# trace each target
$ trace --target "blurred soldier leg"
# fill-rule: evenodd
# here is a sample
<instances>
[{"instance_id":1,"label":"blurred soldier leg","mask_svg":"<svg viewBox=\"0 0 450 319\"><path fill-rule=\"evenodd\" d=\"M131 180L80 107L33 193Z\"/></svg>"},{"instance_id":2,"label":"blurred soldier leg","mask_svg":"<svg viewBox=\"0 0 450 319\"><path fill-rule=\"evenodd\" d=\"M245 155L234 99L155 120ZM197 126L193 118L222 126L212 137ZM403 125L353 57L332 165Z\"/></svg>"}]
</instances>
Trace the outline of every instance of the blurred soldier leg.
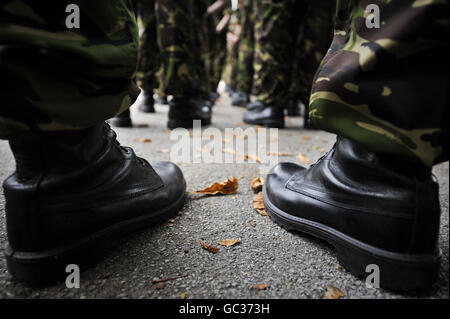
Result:
<instances>
[{"instance_id":1,"label":"blurred soldier leg","mask_svg":"<svg viewBox=\"0 0 450 319\"><path fill-rule=\"evenodd\" d=\"M292 64L294 56L296 43L301 21L304 14L305 6L304 2L292 0L281 1L273 0L262 0L255 3L256 10L255 43L254 81L253 86L259 102L261 106L247 111L244 116L244 122L248 124L256 124L271 127L284 128L284 111L288 96L289 87L291 82Z\"/></svg>"},{"instance_id":2,"label":"blurred soldier leg","mask_svg":"<svg viewBox=\"0 0 450 319\"><path fill-rule=\"evenodd\" d=\"M22 1L22 6L14 6L12 1L2 1L0 8L0 90L2 97L0 108L0 138L8 139L16 162L16 170L3 184L6 203L7 236L6 255L8 270L16 279L30 281L46 281L66 276L65 269L68 264L77 264L83 270L95 260L99 253L98 248L112 238L144 226L166 220L177 213L184 201L185 183L181 171L172 163L157 163L153 167L144 159L136 157L132 149L120 146L115 134L104 121L128 109L140 92L134 81L138 49L138 35L136 21L129 1L117 0L107 2L81 1L44 2ZM69 30L66 25L66 6L75 3L80 7L81 28Z\"/></svg>"},{"instance_id":3,"label":"blurred soldier leg","mask_svg":"<svg viewBox=\"0 0 450 319\"><path fill-rule=\"evenodd\" d=\"M136 15L142 24L144 29L141 36L140 41L138 64L138 72L137 79L142 89L141 94L135 104L141 112L148 113L154 113L153 89L158 86L158 81L156 77L156 72L159 66L160 58L157 40L155 4L155 0L134 0L133 7ZM129 109L108 121L113 127L132 127L132 122Z\"/></svg>"},{"instance_id":4,"label":"blurred soldier leg","mask_svg":"<svg viewBox=\"0 0 450 319\"><path fill-rule=\"evenodd\" d=\"M205 63L202 58L203 46L200 38L202 33L201 23L202 16L206 9L202 5L199 9L199 3L194 1L157 0L157 9L159 38L164 70L163 78L165 93L174 96L170 103L168 126L171 130L178 127L191 128L194 120L200 120L202 125L209 125L211 121L211 105L209 99L209 90L206 79Z\"/></svg>"},{"instance_id":5,"label":"blurred soldier leg","mask_svg":"<svg viewBox=\"0 0 450 319\"><path fill-rule=\"evenodd\" d=\"M255 17L253 0L249 0L244 2L240 9L240 19L239 23L242 29L240 37L238 52L238 61L237 65L238 71L236 75L236 85L235 92L232 96L232 106L244 106L250 102L250 97L253 86L253 82L254 68L253 70L255 40L254 39L254 29Z\"/></svg>"},{"instance_id":6,"label":"blurred soldier leg","mask_svg":"<svg viewBox=\"0 0 450 319\"><path fill-rule=\"evenodd\" d=\"M227 28L219 31L216 30L217 25L221 22L222 16L222 12L218 12L206 17L202 17L203 25L205 58L207 78L206 78L210 94L210 99L213 105L219 97L217 90L220 81L222 77L227 55L227 40L226 36L227 32ZM207 7L216 1L213 0L205 0L206 7Z\"/></svg>"},{"instance_id":7,"label":"blurred soldier leg","mask_svg":"<svg viewBox=\"0 0 450 319\"><path fill-rule=\"evenodd\" d=\"M334 1L315 1L311 0L306 2L307 7L304 11L304 15L301 25L293 63L294 67L293 71L288 101L286 107L288 116L296 116L300 115L300 104L305 109L303 113L304 117L305 128L312 128L309 122L309 99L311 92L313 78L319 66L331 43L333 35L333 19L335 12L335 5Z\"/></svg>"},{"instance_id":8,"label":"blurred soldier leg","mask_svg":"<svg viewBox=\"0 0 450 319\"><path fill-rule=\"evenodd\" d=\"M448 2L434 1L358 1L342 0L337 3L336 25L333 42L314 79L310 104L310 116L315 126L338 135L337 142L330 152L309 169L293 164L281 164L272 169L264 186L264 201L269 215L284 227L316 236L329 242L335 246L340 263L355 275L364 276L369 265L378 267L382 287L398 290L425 289L438 278L440 255L438 244L440 217L439 189L437 181L431 171L432 166L448 159ZM376 4L380 9L380 28L367 28L366 22L371 21L365 10L367 4Z\"/></svg>"},{"instance_id":9,"label":"blurred soldier leg","mask_svg":"<svg viewBox=\"0 0 450 319\"><path fill-rule=\"evenodd\" d=\"M153 94L155 89L159 88L159 82L157 76L157 72L160 68L161 62L160 50L158 45L157 32L156 4L156 0L139 0L137 3L137 8L138 16L143 26L144 30L140 39L140 45L138 65L138 71L141 87L143 91L141 97L137 106L141 112L148 113L155 113Z\"/></svg>"}]
</instances>

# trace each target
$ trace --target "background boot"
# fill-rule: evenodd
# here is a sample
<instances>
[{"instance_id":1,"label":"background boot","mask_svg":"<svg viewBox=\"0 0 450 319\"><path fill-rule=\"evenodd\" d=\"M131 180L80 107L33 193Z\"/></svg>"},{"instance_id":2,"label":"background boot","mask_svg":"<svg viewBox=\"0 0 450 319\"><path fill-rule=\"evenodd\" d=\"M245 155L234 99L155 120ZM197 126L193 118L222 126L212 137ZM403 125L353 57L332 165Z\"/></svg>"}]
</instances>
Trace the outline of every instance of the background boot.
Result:
<instances>
[{"instance_id":1,"label":"background boot","mask_svg":"<svg viewBox=\"0 0 450 319\"><path fill-rule=\"evenodd\" d=\"M288 99L286 106L286 111L287 115L293 117L300 116L300 110L299 101L295 99Z\"/></svg>"},{"instance_id":2,"label":"background boot","mask_svg":"<svg viewBox=\"0 0 450 319\"><path fill-rule=\"evenodd\" d=\"M233 93L231 97L232 101L232 106L238 106L243 107L250 102L250 98L249 94L239 91L237 91Z\"/></svg>"},{"instance_id":3,"label":"background boot","mask_svg":"<svg viewBox=\"0 0 450 319\"><path fill-rule=\"evenodd\" d=\"M247 124L255 125L259 125L272 128L284 128L285 126L284 109L276 106L265 106L261 108L257 108L252 111L247 111L244 115L243 121Z\"/></svg>"},{"instance_id":4,"label":"background boot","mask_svg":"<svg viewBox=\"0 0 450 319\"><path fill-rule=\"evenodd\" d=\"M186 185L182 172L176 165L167 162L155 164L153 167L145 160L136 156L132 149L120 146L116 139L116 135L107 124L100 124L88 130L32 134L10 140L10 145L16 161L16 171L3 184L6 202L7 236L6 254L8 270L16 279L28 281L48 281L66 276L65 269L68 264L76 264L83 270L98 258L100 247L111 239L124 234L132 233L139 228L165 221L176 215L183 205Z\"/></svg>"},{"instance_id":5,"label":"background boot","mask_svg":"<svg viewBox=\"0 0 450 319\"><path fill-rule=\"evenodd\" d=\"M188 98L174 98L169 102L168 127L169 129L182 128L192 128L195 120L201 121L201 126L206 126L211 124L211 120L212 114L211 110L212 106L211 102L207 100Z\"/></svg>"},{"instance_id":6,"label":"background boot","mask_svg":"<svg viewBox=\"0 0 450 319\"><path fill-rule=\"evenodd\" d=\"M141 95L140 95L135 104L137 106L139 111L145 113L155 113L154 103L153 92L142 91Z\"/></svg>"},{"instance_id":7,"label":"background boot","mask_svg":"<svg viewBox=\"0 0 450 319\"><path fill-rule=\"evenodd\" d=\"M116 117L112 118L113 119L108 120L108 122L111 126L121 128L127 128L132 127L132 122L129 109L127 109L127 110L123 112Z\"/></svg>"},{"instance_id":8,"label":"background boot","mask_svg":"<svg viewBox=\"0 0 450 319\"><path fill-rule=\"evenodd\" d=\"M397 290L409 290L427 288L437 279L439 268L440 253L437 245L439 232L440 210L437 182L429 169L420 165L409 164L405 159L383 156L367 151L357 143L347 139L339 138L334 148L316 164L309 169L305 169L295 164L278 164L269 174L263 191L265 205L268 213L274 221L287 229L306 233L327 241L335 247L340 264L357 276L367 276L366 269L368 265L376 265L379 269L381 287Z\"/></svg>"},{"instance_id":9,"label":"background boot","mask_svg":"<svg viewBox=\"0 0 450 319\"><path fill-rule=\"evenodd\" d=\"M157 95L155 102L157 104L163 105L167 105L168 103L167 96L163 95Z\"/></svg>"}]
</instances>

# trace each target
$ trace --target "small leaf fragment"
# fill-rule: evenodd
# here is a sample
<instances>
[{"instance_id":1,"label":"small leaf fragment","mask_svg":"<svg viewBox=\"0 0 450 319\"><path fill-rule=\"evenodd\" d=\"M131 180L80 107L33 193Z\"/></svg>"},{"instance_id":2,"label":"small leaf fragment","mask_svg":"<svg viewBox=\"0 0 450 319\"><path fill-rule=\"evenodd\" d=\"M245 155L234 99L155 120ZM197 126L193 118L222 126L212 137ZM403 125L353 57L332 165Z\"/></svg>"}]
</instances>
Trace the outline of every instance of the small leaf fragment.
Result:
<instances>
[{"instance_id":1,"label":"small leaf fragment","mask_svg":"<svg viewBox=\"0 0 450 319\"><path fill-rule=\"evenodd\" d=\"M260 290L264 290L268 289L271 285L267 284L256 284L258 285L254 285L253 288L254 289Z\"/></svg>"},{"instance_id":2,"label":"small leaf fragment","mask_svg":"<svg viewBox=\"0 0 450 319\"><path fill-rule=\"evenodd\" d=\"M220 245L227 247L231 247L237 245L237 244L242 242L241 238L236 239L238 240L226 239L225 239L219 242Z\"/></svg>"},{"instance_id":3,"label":"small leaf fragment","mask_svg":"<svg viewBox=\"0 0 450 319\"><path fill-rule=\"evenodd\" d=\"M202 240L201 239L201 244L204 249L214 254L218 253L220 249L217 247L212 245L208 245Z\"/></svg>"},{"instance_id":4,"label":"small leaf fragment","mask_svg":"<svg viewBox=\"0 0 450 319\"><path fill-rule=\"evenodd\" d=\"M258 163L261 163L261 161L258 156L249 154L245 154L244 157L244 158L247 162L249 159L253 160Z\"/></svg>"},{"instance_id":5,"label":"small leaf fragment","mask_svg":"<svg viewBox=\"0 0 450 319\"><path fill-rule=\"evenodd\" d=\"M299 161L304 164L310 164L310 162L309 158L304 155L301 153L299 153L297 157L298 157Z\"/></svg>"},{"instance_id":6,"label":"small leaf fragment","mask_svg":"<svg viewBox=\"0 0 450 319\"><path fill-rule=\"evenodd\" d=\"M329 286L326 291L324 297L323 295L322 299L338 299L342 297L344 297L344 293L340 289L333 286Z\"/></svg>"},{"instance_id":7,"label":"small leaf fragment","mask_svg":"<svg viewBox=\"0 0 450 319\"><path fill-rule=\"evenodd\" d=\"M257 177L252 181L250 185L252 190L256 193L261 192L264 184L264 179L260 177Z\"/></svg>"},{"instance_id":8,"label":"small leaf fragment","mask_svg":"<svg viewBox=\"0 0 450 319\"><path fill-rule=\"evenodd\" d=\"M151 143L152 141L153 140L149 138L146 138L142 139L135 139L132 141L139 143Z\"/></svg>"},{"instance_id":9,"label":"small leaf fragment","mask_svg":"<svg viewBox=\"0 0 450 319\"><path fill-rule=\"evenodd\" d=\"M264 193L260 192L254 197L253 202L253 206L256 211L261 215L264 216L268 216L267 212L266 212L264 203L263 198L263 194Z\"/></svg>"}]
</instances>

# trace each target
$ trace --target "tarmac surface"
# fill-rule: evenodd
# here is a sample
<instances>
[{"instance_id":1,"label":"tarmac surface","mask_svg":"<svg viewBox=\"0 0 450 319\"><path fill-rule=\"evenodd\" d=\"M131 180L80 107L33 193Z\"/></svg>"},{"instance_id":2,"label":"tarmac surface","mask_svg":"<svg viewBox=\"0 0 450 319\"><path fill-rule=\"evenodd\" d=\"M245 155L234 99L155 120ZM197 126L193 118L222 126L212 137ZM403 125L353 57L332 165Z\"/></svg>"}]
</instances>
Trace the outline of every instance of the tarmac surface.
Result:
<instances>
[{"instance_id":1,"label":"tarmac surface","mask_svg":"<svg viewBox=\"0 0 450 319\"><path fill-rule=\"evenodd\" d=\"M240 163L211 164L201 163L180 163L190 192L202 189L227 178L238 177L240 187L237 194L225 196L205 196L189 193L184 207L175 221L141 231L111 243L102 259L95 267L81 272L81 289L68 289L63 281L38 288L14 281L6 269L5 259L0 256L0 298L169 298L204 299L208 298L247 299L283 298L287 299L322 298L329 286L338 287L344 294L343 298L448 298L449 272L448 257L449 235L449 167L448 162L435 167L434 172L439 180L442 211L439 242L442 253L441 271L437 283L426 292L402 294L382 289L368 289L363 280L356 278L340 266L333 247L311 237L288 232L255 211L252 206L254 194L249 185L254 178L262 176L260 163ZM133 147L137 154L153 162L170 160L169 149L178 141L170 139L170 133L166 128L168 106L157 105L157 114L142 114L132 107L132 115L135 126L130 129L116 129L120 143ZM278 162L290 161L300 163L297 156L300 152L313 163L334 145L335 136L321 131L303 131L301 118L288 118L287 129L278 131L278 137L270 136L270 142L278 144L278 152L283 153ZM243 137L225 134L225 129L237 126L247 127L242 122L243 109L230 106L229 98L222 96L214 108L213 127L220 128L224 143ZM14 169L14 161L6 141L0 141L0 180L4 180ZM0 246L4 246L6 240L5 217L5 199L0 193ZM239 239L241 243L232 247L224 247L217 245L222 239ZM220 251L215 255L202 248L201 241L220 247ZM204 150L192 148L192 158L198 160ZM252 287L259 284L271 285L266 290L259 290ZM173 279L159 285L151 282L156 279ZM142 139L151 139L152 142L142 143ZM236 154L235 161L241 160Z\"/></svg>"}]
</instances>

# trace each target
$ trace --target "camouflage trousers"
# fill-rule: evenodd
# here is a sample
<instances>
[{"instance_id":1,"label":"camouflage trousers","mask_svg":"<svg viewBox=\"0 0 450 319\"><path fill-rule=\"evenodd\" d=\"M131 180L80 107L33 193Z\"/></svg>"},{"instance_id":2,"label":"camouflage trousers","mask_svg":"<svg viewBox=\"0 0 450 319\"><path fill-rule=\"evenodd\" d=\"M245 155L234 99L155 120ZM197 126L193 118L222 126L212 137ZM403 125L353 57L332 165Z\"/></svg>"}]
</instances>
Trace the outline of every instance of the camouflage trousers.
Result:
<instances>
[{"instance_id":1,"label":"camouflage trousers","mask_svg":"<svg viewBox=\"0 0 450 319\"><path fill-rule=\"evenodd\" d=\"M170 94L180 98L187 97L206 97L210 91L210 85L206 68L207 55L205 51L208 44L204 41L205 27L203 15L206 11L207 5L206 1L196 1L192 0L186 1L164 0L157 0L157 6L158 26L159 38L163 68L162 84L167 94Z\"/></svg>"},{"instance_id":2,"label":"camouflage trousers","mask_svg":"<svg viewBox=\"0 0 450 319\"><path fill-rule=\"evenodd\" d=\"M235 87L236 91L244 92L250 94L252 91L253 86L254 66L253 68L255 49L255 32L254 28L255 20L255 0L247 0L240 9L239 22L241 29L239 44L237 48L237 57L236 76L235 80L236 82Z\"/></svg>"},{"instance_id":3,"label":"camouflage trousers","mask_svg":"<svg viewBox=\"0 0 450 319\"><path fill-rule=\"evenodd\" d=\"M156 11L156 0L137 0L135 5L138 16L139 25L142 26L142 34L140 38L138 69L137 77L140 85L145 91L151 92L155 89L159 88L158 72L161 67L161 55L159 47L157 35L158 35L157 28L158 27Z\"/></svg>"},{"instance_id":4,"label":"camouflage trousers","mask_svg":"<svg viewBox=\"0 0 450 319\"><path fill-rule=\"evenodd\" d=\"M77 0L48 2L28 0L1 0L0 5L0 91L2 98L0 104L0 138L7 139L25 132L44 130L50 131L87 128L114 116L129 107L136 98L140 91L133 80L135 76L138 50L138 34L135 17L130 2L123 0L110 0L106 6L105 1L91 1ZM77 4L80 10L80 28L68 29L66 20L70 13L66 13L66 9L69 4Z\"/></svg>"},{"instance_id":5,"label":"camouflage trousers","mask_svg":"<svg viewBox=\"0 0 450 319\"><path fill-rule=\"evenodd\" d=\"M304 1L290 0L261 0L255 2L255 45L254 68L254 93L257 95L258 99L266 104L284 107L289 91L292 79L293 63L295 56L295 50L301 23L305 8Z\"/></svg>"},{"instance_id":6,"label":"camouflage trousers","mask_svg":"<svg viewBox=\"0 0 450 319\"><path fill-rule=\"evenodd\" d=\"M325 1L309 0L303 2L303 6L300 13L304 15L297 18L301 20L296 46L291 77L291 83L288 94L289 98L302 101L305 105L309 105L309 100L314 76L331 43L333 36L333 19L335 12L335 5L334 1Z\"/></svg>"},{"instance_id":7,"label":"camouflage trousers","mask_svg":"<svg viewBox=\"0 0 450 319\"><path fill-rule=\"evenodd\" d=\"M216 13L208 17L203 17L201 26L202 28L202 44L203 58L205 62L206 74L207 78L206 79L208 88L210 92L215 92L222 77L227 55L227 46L226 29L221 32L216 32L216 27L222 17L221 13ZM206 0L204 8L205 8L215 2L214 0Z\"/></svg>"},{"instance_id":8,"label":"camouflage trousers","mask_svg":"<svg viewBox=\"0 0 450 319\"><path fill-rule=\"evenodd\" d=\"M400 156L410 161L420 162L427 166L448 160L448 65L448 1L432 0L428 1L406 0L379 1L369 0L340 0L337 4L336 24L333 42L315 77L310 102L310 118L317 127L357 141L371 151ZM366 24L368 20L365 8L370 4L376 4L380 9L380 28L368 28Z\"/></svg>"}]
</instances>

